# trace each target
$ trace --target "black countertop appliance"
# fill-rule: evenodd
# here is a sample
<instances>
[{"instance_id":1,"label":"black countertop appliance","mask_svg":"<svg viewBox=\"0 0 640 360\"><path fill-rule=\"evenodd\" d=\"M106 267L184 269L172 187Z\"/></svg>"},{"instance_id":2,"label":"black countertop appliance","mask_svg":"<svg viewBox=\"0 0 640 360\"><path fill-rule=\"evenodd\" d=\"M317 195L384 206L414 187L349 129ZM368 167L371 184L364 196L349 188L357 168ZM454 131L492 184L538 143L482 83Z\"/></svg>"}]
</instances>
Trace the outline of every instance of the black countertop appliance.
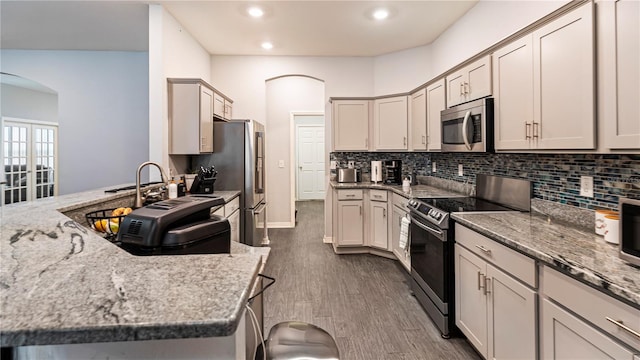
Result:
<instances>
[{"instance_id":1,"label":"black countertop appliance","mask_svg":"<svg viewBox=\"0 0 640 360\"><path fill-rule=\"evenodd\" d=\"M402 162L399 160L383 160L384 182L385 184L389 184L402 185Z\"/></svg>"},{"instance_id":2,"label":"black countertop appliance","mask_svg":"<svg viewBox=\"0 0 640 360\"><path fill-rule=\"evenodd\" d=\"M193 194L212 194L214 191L214 184L217 178L217 172L214 166L206 167L201 166L197 173L194 179L193 183L189 192Z\"/></svg>"},{"instance_id":3,"label":"black countertop appliance","mask_svg":"<svg viewBox=\"0 0 640 360\"><path fill-rule=\"evenodd\" d=\"M196 254L230 253L230 225L226 218L210 215L210 209L214 206L224 205L224 201L221 197L210 195L190 195L173 199L161 201L135 210L123 219L119 230L116 243L124 249L135 255L163 255Z\"/></svg>"}]
</instances>

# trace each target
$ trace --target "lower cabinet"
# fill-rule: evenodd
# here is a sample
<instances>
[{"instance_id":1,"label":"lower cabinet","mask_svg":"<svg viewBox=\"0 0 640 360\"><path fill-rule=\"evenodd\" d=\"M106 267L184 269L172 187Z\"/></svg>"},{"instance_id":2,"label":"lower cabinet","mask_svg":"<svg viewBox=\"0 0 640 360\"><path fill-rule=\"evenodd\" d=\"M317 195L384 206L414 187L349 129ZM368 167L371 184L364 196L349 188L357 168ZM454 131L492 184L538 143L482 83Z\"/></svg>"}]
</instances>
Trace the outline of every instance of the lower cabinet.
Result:
<instances>
[{"instance_id":1,"label":"lower cabinet","mask_svg":"<svg viewBox=\"0 0 640 360\"><path fill-rule=\"evenodd\" d=\"M364 211L363 190L337 190L337 237L336 241L338 246L364 246Z\"/></svg>"},{"instance_id":2,"label":"lower cabinet","mask_svg":"<svg viewBox=\"0 0 640 360\"><path fill-rule=\"evenodd\" d=\"M239 242L240 240L240 211L241 210L237 209L229 216L227 218L229 222L231 230L231 241Z\"/></svg>"},{"instance_id":3,"label":"lower cabinet","mask_svg":"<svg viewBox=\"0 0 640 360\"><path fill-rule=\"evenodd\" d=\"M535 359L537 355L536 325L537 321L536 305L537 294L535 290L526 285L507 271L511 268L520 269L524 267L535 275L535 262L531 259L522 259L523 255L517 253L497 243L490 244L491 240L458 225L456 225L455 265L455 309L456 325L467 337L469 341L485 359ZM463 238L459 240L458 229L465 229Z\"/></svg>"},{"instance_id":4,"label":"lower cabinet","mask_svg":"<svg viewBox=\"0 0 640 360\"><path fill-rule=\"evenodd\" d=\"M541 314L542 330L541 328L542 358L558 360L567 359L634 359L633 353L593 327L547 299L542 300Z\"/></svg>"},{"instance_id":5,"label":"lower cabinet","mask_svg":"<svg viewBox=\"0 0 640 360\"><path fill-rule=\"evenodd\" d=\"M384 250L389 250L388 231L388 215L387 192L386 190L370 190L368 212L369 234L370 246Z\"/></svg>"},{"instance_id":6,"label":"lower cabinet","mask_svg":"<svg viewBox=\"0 0 640 360\"><path fill-rule=\"evenodd\" d=\"M393 253L407 271L411 272L411 267L409 245L409 240L404 249L400 247L400 235L402 219L408 213L406 209L407 199L396 194L393 194L393 199L391 208L390 229L390 233L391 249Z\"/></svg>"}]
</instances>

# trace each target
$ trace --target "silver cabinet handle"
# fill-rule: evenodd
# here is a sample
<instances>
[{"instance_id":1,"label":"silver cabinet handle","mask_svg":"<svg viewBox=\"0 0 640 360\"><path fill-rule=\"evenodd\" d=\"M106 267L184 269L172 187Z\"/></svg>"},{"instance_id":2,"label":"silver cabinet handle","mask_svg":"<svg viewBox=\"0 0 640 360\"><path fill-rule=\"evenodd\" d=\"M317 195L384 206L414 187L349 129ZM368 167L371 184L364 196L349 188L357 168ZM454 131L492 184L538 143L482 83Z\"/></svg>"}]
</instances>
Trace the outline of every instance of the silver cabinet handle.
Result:
<instances>
[{"instance_id":1,"label":"silver cabinet handle","mask_svg":"<svg viewBox=\"0 0 640 360\"><path fill-rule=\"evenodd\" d=\"M361 217L362 215L362 206L359 206L359 211Z\"/></svg>"},{"instance_id":2,"label":"silver cabinet handle","mask_svg":"<svg viewBox=\"0 0 640 360\"><path fill-rule=\"evenodd\" d=\"M465 94L469 94L470 90L469 89L470 87L468 82L464 82L464 92Z\"/></svg>"},{"instance_id":3,"label":"silver cabinet handle","mask_svg":"<svg viewBox=\"0 0 640 360\"><path fill-rule=\"evenodd\" d=\"M530 131L531 124L527 122L525 122L525 139L529 139L531 138Z\"/></svg>"},{"instance_id":4,"label":"silver cabinet handle","mask_svg":"<svg viewBox=\"0 0 640 360\"><path fill-rule=\"evenodd\" d=\"M489 288L491 284L491 278L487 277L485 277L484 295L486 295L492 292L489 289Z\"/></svg>"},{"instance_id":5,"label":"silver cabinet handle","mask_svg":"<svg viewBox=\"0 0 640 360\"><path fill-rule=\"evenodd\" d=\"M355 197L355 194L348 194L344 195L347 197Z\"/></svg>"},{"instance_id":6,"label":"silver cabinet handle","mask_svg":"<svg viewBox=\"0 0 640 360\"><path fill-rule=\"evenodd\" d=\"M636 337L640 338L640 333L630 328L623 323L623 321L619 320L615 320L609 317L606 317L606 320L614 324L619 327L628 332Z\"/></svg>"},{"instance_id":7,"label":"silver cabinet handle","mask_svg":"<svg viewBox=\"0 0 640 360\"><path fill-rule=\"evenodd\" d=\"M380 195L374 195L375 198L382 198L382 196Z\"/></svg>"},{"instance_id":8,"label":"silver cabinet handle","mask_svg":"<svg viewBox=\"0 0 640 360\"><path fill-rule=\"evenodd\" d=\"M386 217L386 209L383 208L383 217Z\"/></svg>"},{"instance_id":9,"label":"silver cabinet handle","mask_svg":"<svg viewBox=\"0 0 640 360\"><path fill-rule=\"evenodd\" d=\"M484 282L481 279L483 275L482 275L479 270L477 273L477 290L481 290L483 286L481 284Z\"/></svg>"},{"instance_id":10,"label":"silver cabinet handle","mask_svg":"<svg viewBox=\"0 0 640 360\"><path fill-rule=\"evenodd\" d=\"M533 122L533 138L539 138L539 128L540 124L536 122Z\"/></svg>"},{"instance_id":11,"label":"silver cabinet handle","mask_svg":"<svg viewBox=\"0 0 640 360\"><path fill-rule=\"evenodd\" d=\"M407 137L403 137L403 143L405 147L407 144Z\"/></svg>"},{"instance_id":12,"label":"silver cabinet handle","mask_svg":"<svg viewBox=\"0 0 640 360\"><path fill-rule=\"evenodd\" d=\"M483 246L479 245L475 245L475 247L479 249L485 253L485 254L490 255L491 255L491 250L486 248Z\"/></svg>"},{"instance_id":13,"label":"silver cabinet handle","mask_svg":"<svg viewBox=\"0 0 640 360\"><path fill-rule=\"evenodd\" d=\"M426 144L426 136L423 135L422 138L422 144Z\"/></svg>"},{"instance_id":14,"label":"silver cabinet handle","mask_svg":"<svg viewBox=\"0 0 640 360\"><path fill-rule=\"evenodd\" d=\"M460 95L461 97L464 93L464 84L462 81L460 84Z\"/></svg>"}]
</instances>

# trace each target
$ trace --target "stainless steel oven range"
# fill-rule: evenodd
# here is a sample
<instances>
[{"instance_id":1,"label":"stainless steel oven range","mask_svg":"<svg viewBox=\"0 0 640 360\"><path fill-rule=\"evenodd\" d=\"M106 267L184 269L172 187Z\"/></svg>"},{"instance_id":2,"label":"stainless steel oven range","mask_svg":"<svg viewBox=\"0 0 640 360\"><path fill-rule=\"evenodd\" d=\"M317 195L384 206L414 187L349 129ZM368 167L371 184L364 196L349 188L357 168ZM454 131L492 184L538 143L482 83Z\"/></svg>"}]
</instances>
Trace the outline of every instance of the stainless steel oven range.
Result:
<instances>
[{"instance_id":1,"label":"stainless steel oven range","mask_svg":"<svg viewBox=\"0 0 640 360\"><path fill-rule=\"evenodd\" d=\"M476 197L443 198L412 198L408 204L410 219L411 289L421 305L441 332L443 338L448 338L455 331L454 296L454 245L455 239L453 222L449 213L459 212L530 211L531 186L530 181L483 175L477 175L476 184ZM508 189L506 198L502 189Z\"/></svg>"}]
</instances>

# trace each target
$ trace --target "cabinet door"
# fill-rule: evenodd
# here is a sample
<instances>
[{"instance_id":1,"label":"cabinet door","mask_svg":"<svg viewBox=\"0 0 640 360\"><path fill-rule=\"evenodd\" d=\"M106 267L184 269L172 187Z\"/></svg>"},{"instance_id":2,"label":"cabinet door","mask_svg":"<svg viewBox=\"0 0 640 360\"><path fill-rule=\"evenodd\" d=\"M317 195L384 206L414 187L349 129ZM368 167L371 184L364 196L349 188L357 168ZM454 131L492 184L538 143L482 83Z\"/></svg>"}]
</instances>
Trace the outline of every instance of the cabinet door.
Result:
<instances>
[{"instance_id":1,"label":"cabinet door","mask_svg":"<svg viewBox=\"0 0 640 360\"><path fill-rule=\"evenodd\" d=\"M369 146L369 101L363 100L341 100L339 101L334 101L332 106L333 112L333 141L334 150L339 151L367 151Z\"/></svg>"},{"instance_id":2,"label":"cabinet door","mask_svg":"<svg viewBox=\"0 0 640 360\"><path fill-rule=\"evenodd\" d=\"M464 85L465 101L469 101L478 99L492 95L491 72L491 56L485 56L479 60L465 67L467 81Z\"/></svg>"},{"instance_id":3,"label":"cabinet door","mask_svg":"<svg viewBox=\"0 0 640 360\"><path fill-rule=\"evenodd\" d=\"M230 226L231 237L231 241L239 242L240 222L240 210L236 210L227 218L229 222Z\"/></svg>"},{"instance_id":4,"label":"cabinet door","mask_svg":"<svg viewBox=\"0 0 640 360\"><path fill-rule=\"evenodd\" d=\"M427 87L426 91L427 103L427 141L428 145L427 149L431 151L440 151L442 142L441 135L441 111L446 109L445 79L441 79Z\"/></svg>"},{"instance_id":5,"label":"cabinet door","mask_svg":"<svg viewBox=\"0 0 640 360\"><path fill-rule=\"evenodd\" d=\"M392 252L398 259L405 269L410 273L410 261L408 249L408 243L405 249L400 248L400 239L401 219L406 216L407 212L402 210L396 206L392 206L392 213L390 226L391 234L390 236Z\"/></svg>"},{"instance_id":6,"label":"cabinet door","mask_svg":"<svg viewBox=\"0 0 640 360\"><path fill-rule=\"evenodd\" d=\"M384 250L388 250L388 227L387 206L387 202L375 201L370 201L370 205L369 207L370 213L369 224L371 243L370 245Z\"/></svg>"},{"instance_id":7,"label":"cabinet door","mask_svg":"<svg viewBox=\"0 0 640 360\"><path fill-rule=\"evenodd\" d=\"M409 121L411 125L411 133L410 150L427 150L427 110L426 89L422 89L410 96L410 103Z\"/></svg>"},{"instance_id":8,"label":"cabinet door","mask_svg":"<svg viewBox=\"0 0 640 360\"><path fill-rule=\"evenodd\" d=\"M489 347L488 352L490 359L535 359L537 346L536 341L536 326L537 322L536 309L536 292L532 290L490 264L487 264L486 280L488 316Z\"/></svg>"},{"instance_id":9,"label":"cabinet door","mask_svg":"<svg viewBox=\"0 0 640 360\"><path fill-rule=\"evenodd\" d=\"M532 134L533 118L533 68L532 35L527 35L496 51L493 55L493 75L494 95L495 148L503 150L529 149Z\"/></svg>"},{"instance_id":10,"label":"cabinet door","mask_svg":"<svg viewBox=\"0 0 640 360\"><path fill-rule=\"evenodd\" d=\"M380 99L374 101L374 122L375 146L376 150L406 150L408 147L408 138L407 134L408 124L407 96L401 96L399 97Z\"/></svg>"},{"instance_id":11,"label":"cabinet door","mask_svg":"<svg viewBox=\"0 0 640 360\"><path fill-rule=\"evenodd\" d=\"M364 245L363 220L363 200L357 201L338 201L338 246L360 246Z\"/></svg>"},{"instance_id":12,"label":"cabinet door","mask_svg":"<svg viewBox=\"0 0 640 360\"><path fill-rule=\"evenodd\" d=\"M618 0L616 1L602 1L597 3L598 48L599 98L600 115L599 125L604 127L606 147L612 149L640 149L640 107L637 102L640 97L640 44L640 3L636 0Z\"/></svg>"},{"instance_id":13,"label":"cabinet door","mask_svg":"<svg viewBox=\"0 0 640 360\"><path fill-rule=\"evenodd\" d=\"M456 324L461 331L466 335L468 340L484 358L487 358L488 351L487 312L487 301L484 293L486 273L486 263L480 258L459 245L455 244L455 312Z\"/></svg>"},{"instance_id":14,"label":"cabinet door","mask_svg":"<svg viewBox=\"0 0 640 360\"><path fill-rule=\"evenodd\" d=\"M209 153L213 152L213 99L214 95L212 91L204 86L200 86L200 153Z\"/></svg>"},{"instance_id":15,"label":"cabinet door","mask_svg":"<svg viewBox=\"0 0 640 360\"><path fill-rule=\"evenodd\" d=\"M224 102L224 118L227 119L231 119L232 117L232 113L233 103L225 99Z\"/></svg>"},{"instance_id":16,"label":"cabinet door","mask_svg":"<svg viewBox=\"0 0 640 360\"><path fill-rule=\"evenodd\" d=\"M545 359L561 360L566 359L625 359L632 360L634 355L630 351L589 325L545 298L542 302L541 315L541 357Z\"/></svg>"},{"instance_id":17,"label":"cabinet door","mask_svg":"<svg viewBox=\"0 0 640 360\"><path fill-rule=\"evenodd\" d=\"M466 75L466 69L462 69L450 75L446 76L446 87L447 95L446 102L448 107L451 107L457 105L466 101L465 93L465 89L464 87L467 80Z\"/></svg>"},{"instance_id":18,"label":"cabinet door","mask_svg":"<svg viewBox=\"0 0 640 360\"><path fill-rule=\"evenodd\" d=\"M214 105L213 110L213 114L221 118L224 118L225 108L225 103L224 105L225 99L220 94L216 93L214 93L213 102Z\"/></svg>"},{"instance_id":19,"label":"cabinet door","mask_svg":"<svg viewBox=\"0 0 640 360\"><path fill-rule=\"evenodd\" d=\"M593 4L589 2L533 32L534 75L533 79L534 89L534 120L532 137L536 140L538 149L593 149L595 145L594 131L595 127L594 84L595 75L594 71Z\"/></svg>"}]
</instances>

